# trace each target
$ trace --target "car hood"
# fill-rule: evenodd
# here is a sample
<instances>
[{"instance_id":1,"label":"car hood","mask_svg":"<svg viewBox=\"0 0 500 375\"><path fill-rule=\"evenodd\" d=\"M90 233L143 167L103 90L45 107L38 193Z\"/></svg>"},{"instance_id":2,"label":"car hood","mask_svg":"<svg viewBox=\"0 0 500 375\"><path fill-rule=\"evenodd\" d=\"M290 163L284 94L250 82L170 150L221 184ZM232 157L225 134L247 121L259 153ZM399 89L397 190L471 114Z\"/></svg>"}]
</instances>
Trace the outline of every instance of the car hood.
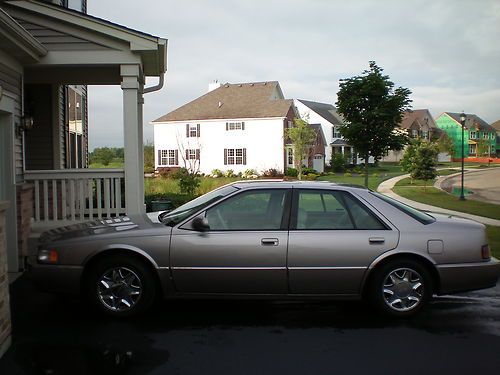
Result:
<instances>
[{"instance_id":1,"label":"car hood","mask_svg":"<svg viewBox=\"0 0 500 375\"><path fill-rule=\"evenodd\" d=\"M128 216L113 218L106 218L69 225L56 228L43 232L39 239L39 243L56 242L70 240L80 240L84 238L94 238L97 236L105 237L103 236L131 236L138 235L146 230L157 228L165 228L157 219L158 213L148 213L150 214Z\"/></svg>"}]
</instances>

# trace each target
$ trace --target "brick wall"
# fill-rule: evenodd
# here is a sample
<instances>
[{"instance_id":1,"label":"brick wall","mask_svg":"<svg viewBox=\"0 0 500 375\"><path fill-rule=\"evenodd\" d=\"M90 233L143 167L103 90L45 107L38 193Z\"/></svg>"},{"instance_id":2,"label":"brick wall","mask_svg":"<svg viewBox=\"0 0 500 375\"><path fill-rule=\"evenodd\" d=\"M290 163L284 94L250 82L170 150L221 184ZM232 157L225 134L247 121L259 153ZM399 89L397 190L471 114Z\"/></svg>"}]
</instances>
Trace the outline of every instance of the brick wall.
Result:
<instances>
[{"instance_id":1,"label":"brick wall","mask_svg":"<svg viewBox=\"0 0 500 375\"><path fill-rule=\"evenodd\" d=\"M0 202L0 357L2 356L10 345L11 339L11 323L10 314L9 291L9 282L7 272L7 258L5 242L6 242L5 225L5 211L8 207L9 202Z\"/></svg>"},{"instance_id":2,"label":"brick wall","mask_svg":"<svg viewBox=\"0 0 500 375\"><path fill-rule=\"evenodd\" d=\"M28 256L28 240L31 229L31 220L34 216L33 210L34 204L34 189L32 184L21 184L17 186L17 206L18 250L19 257L22 258ZM19 264L22 269L24 262L21 258Z\"/></svg>"}]
</instances>

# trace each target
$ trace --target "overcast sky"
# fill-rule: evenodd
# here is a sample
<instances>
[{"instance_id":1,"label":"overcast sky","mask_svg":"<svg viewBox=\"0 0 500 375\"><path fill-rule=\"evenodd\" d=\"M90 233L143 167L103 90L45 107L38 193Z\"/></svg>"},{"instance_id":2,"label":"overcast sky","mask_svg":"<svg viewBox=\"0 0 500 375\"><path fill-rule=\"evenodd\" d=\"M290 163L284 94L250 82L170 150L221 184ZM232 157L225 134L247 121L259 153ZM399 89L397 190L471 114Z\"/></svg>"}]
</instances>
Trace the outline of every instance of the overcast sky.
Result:
<instances>
[{"instance_id":1,"label":"overcast sky","mask_svg":"<svg viewBox=\"0 0 500 375\"><path fill-rule=\"evenodd\" d=\"M368 67L368 61L375 60L396 85L412 90L413 109L428 108L434 117L445 111L474 113L490 123L500 119L500 0L416 0L412 1L388 0L252 0L183 1L133 0L88 0L88 13L134 29L168 39L168 67L165 86L161 91L145 95L144 118L146 140L153 141L152 126L149 122L206 93L209 82L216 80L233 83L278 80L286 98L296 98L335 104L340 79L360 74ZM91 87L89 97L90 133L90 148L123 145L121 88L117 87Z\"/></svg>"}]
</instances>

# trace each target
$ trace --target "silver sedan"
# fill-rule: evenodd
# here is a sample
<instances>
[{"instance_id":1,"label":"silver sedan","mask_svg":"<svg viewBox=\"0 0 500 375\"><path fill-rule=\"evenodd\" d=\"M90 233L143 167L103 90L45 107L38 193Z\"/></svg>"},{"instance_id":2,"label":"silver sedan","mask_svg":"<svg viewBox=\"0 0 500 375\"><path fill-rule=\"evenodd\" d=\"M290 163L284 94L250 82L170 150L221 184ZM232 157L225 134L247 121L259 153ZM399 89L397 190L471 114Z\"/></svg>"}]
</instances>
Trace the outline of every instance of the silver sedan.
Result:
<instances>
[{"instance_id":1,"label":"silver sedan","mask_svg":"<svg viewBox=\"0 0 500 375\"><path fill-rule=\"evenodd\" d=\"M32 277L45 289L56 292L83 293L98 309L115 316L127 316L146 310L159 295L169 298L194 298L353 299L367 298L379 312L398 317L410 316L420 311L433 294L453 293L495 286L500 274L500 262L490 256L484 225L463 218L418 211L390 198L364 188L317 182L262 181L238 182L217 189L157 218L150 215L99 220L51 230L41 235L37 254L30 260Z\"/></svg>"}]
</instances>

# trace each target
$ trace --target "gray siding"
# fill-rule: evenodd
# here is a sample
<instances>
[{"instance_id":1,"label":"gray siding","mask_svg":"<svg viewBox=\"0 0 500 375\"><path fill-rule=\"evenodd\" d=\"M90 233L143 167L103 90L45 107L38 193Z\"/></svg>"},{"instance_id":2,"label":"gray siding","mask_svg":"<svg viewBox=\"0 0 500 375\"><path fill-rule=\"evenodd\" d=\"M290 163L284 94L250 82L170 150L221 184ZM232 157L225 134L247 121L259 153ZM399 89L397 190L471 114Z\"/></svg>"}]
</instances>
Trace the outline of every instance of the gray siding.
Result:
<instances>
[{"instance_id":1,"label":"gray siding","mask_svg":"<svg viewBox=\"0 0 500 375\"><path fill-rule=\"evenodd\" d=\"M78 37L47 28L47 27L34 24L19 19L15 19L19 23L39 41L48 51L65 50L102 50L109 49L106 47Z\"/></svg>"},{"instance_id":2,"label":"gray siding","mask_svg":"<svg viewBox=\"0 0 500 375\"><path fill-rule=\"evenodd\" d=\"M19 126L22 109L21 97L22 89L22 81L21 74L1 63L0 64L0 83L5 91L7 91L15 95L15 108L14 119L15 127ZM18 183L23 182L24 178L23 173L23 162L22 139L16 135L14 145L16 182Z\"/></svg>"}]
</instances>

